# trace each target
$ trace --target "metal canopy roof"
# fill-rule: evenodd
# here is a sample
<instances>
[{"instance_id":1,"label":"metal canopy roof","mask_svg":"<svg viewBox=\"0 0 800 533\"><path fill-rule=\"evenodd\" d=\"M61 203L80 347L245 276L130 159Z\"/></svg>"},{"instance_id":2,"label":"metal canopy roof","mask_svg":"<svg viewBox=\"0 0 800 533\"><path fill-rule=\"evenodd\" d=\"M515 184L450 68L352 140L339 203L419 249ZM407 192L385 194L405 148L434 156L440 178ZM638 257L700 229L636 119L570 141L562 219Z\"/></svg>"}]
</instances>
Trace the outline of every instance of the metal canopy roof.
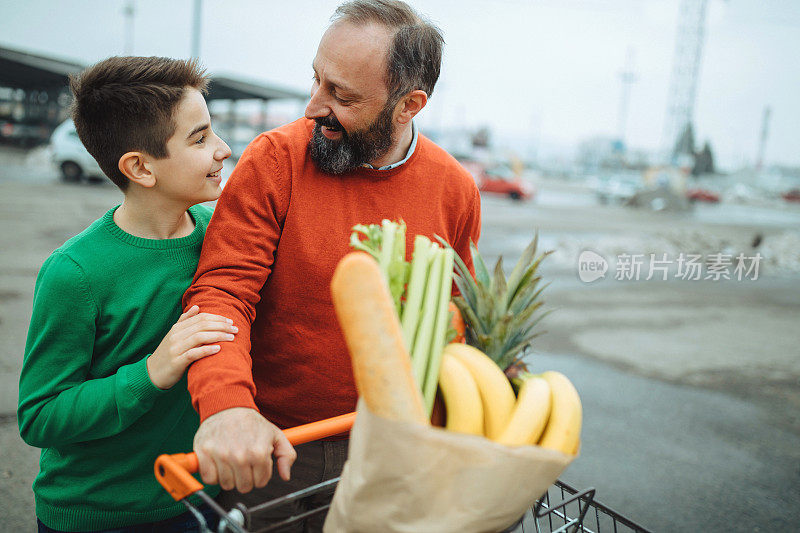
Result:
<instances>
[{"instance_id":1,"label":"metal canopy roof","mask_svg":"<svg viewBox=\"0 0 800 533\"><path fill-rule=\"evenodd\" d=\"M208 100L220 100L225 99L229 100L252 99L270 100L273 99L292 99L304 101L310 97L305 92L292 89L283 88L258 82L248 81L238 78L233 78L225 76L212 76L209 85Z\"/></svg>"},{"instance_id":2,"label":"metal canopy roof","mask_svg":"<svg viewBox=\"0 0 800 533\"><path fill-rule=\"evenodd\" d=\"M68 86L68 75L82 71L84 65L0 46L0 86L28 89L62 88ZM258 99L262 100L285 99L305 100L309 97L305 92L276 86L255 81L250 81L237 77L211 75L207 100L223 100Z\"/></svg>"},{"instance_id":3,"label":"metal canopy roof","mask_svg":"<svg viewBox=\"0 0 800 533\"><path fill-rule=\"evenodd\" d=\"M84 68L81 64L63 61L53 58L7 48L0 46L0 84L7 87L27 89L58 88L67 86L69 74L80 72Z\"/></svg>"}]
</instances>

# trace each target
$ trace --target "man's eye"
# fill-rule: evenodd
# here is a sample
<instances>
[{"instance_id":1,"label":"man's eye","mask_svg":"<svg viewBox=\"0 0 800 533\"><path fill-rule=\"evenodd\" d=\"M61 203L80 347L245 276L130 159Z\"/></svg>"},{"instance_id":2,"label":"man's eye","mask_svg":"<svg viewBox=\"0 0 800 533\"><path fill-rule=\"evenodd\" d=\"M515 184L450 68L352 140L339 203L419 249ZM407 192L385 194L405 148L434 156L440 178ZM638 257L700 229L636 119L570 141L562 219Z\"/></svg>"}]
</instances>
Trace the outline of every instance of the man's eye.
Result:
<instances>
[{"instance_id":1,"label":"man's eye","mask_svg":"<svg viewBox=\"0 0 800 533\"><path fill-rule=\"evenodd\" d=\"M205 141L206 137L207 136L203 135L194 143L197 144L203 144Z\"/></svg>"}]
</instances>

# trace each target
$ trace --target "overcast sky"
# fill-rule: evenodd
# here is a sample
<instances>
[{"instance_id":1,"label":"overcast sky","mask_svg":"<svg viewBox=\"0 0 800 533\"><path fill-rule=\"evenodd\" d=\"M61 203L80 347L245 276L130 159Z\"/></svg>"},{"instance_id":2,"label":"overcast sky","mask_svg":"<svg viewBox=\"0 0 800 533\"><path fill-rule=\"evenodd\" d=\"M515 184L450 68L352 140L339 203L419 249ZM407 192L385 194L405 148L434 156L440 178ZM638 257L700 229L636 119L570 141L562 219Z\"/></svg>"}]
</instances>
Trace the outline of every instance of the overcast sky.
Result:
<instances>
[{"instance_id":1,"label":"overcast sky","mask_svg":"<svg viewBox=\"0 0 800 533\"><path fill-rule=\"evenodd\" d=\"M511 141L521 151L538 142L542 153L562 151L588 137L616 135L621 88L619 76L632 49L636 81L631 88L626 138L630 146L651 149L660 147L675 41L680 0L410 0L411 4L443 28L446 44L443 72L433 97L419 118L421 126L490 126L497 139ZM707 30L695 112L696 137L700 143L709 139L722 166L731 169L755 160L764 106L773 108L766 163L800 164L800 0L709 0ZM312 61L318 42L338 1L320 0L269 1L247 0L203 0L201 59L211 72L242 75L307 91L310 86ZM125 0L0 0L0 44L89 63L125 51ZM137 55L190 56L193 0L135 0L133 52Z\"/></svg>"}]
</instances>

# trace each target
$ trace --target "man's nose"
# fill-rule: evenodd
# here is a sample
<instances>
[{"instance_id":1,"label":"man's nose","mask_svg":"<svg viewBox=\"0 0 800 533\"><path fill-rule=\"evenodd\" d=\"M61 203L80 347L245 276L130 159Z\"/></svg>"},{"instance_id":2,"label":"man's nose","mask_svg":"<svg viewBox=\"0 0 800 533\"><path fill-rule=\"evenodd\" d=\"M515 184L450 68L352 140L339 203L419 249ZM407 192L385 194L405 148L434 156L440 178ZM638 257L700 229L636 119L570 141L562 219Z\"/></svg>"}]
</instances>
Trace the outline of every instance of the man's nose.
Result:
<instances>
[{"instance_id":1,"label":"man's nose","mask_svg":"<svg viewBox=\"0 0 800 533\"><path fill-rule=\"evenodd\" d=\"M312 90L310 99L305 110L305 117L309 119L321 118L331 114L331 110L324 100L322 93L316 86Z\"/></svg>"}]
</instances>

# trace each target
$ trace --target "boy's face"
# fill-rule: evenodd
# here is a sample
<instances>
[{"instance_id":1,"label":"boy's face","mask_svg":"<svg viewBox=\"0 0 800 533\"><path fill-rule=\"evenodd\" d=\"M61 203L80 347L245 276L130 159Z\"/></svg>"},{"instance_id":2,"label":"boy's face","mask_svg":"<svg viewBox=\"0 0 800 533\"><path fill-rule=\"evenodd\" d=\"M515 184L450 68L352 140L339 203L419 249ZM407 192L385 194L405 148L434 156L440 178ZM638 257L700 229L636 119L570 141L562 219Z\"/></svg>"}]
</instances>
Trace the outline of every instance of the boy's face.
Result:
<instances>
[{"instance_id":1,"label":"boy's face","mask_svg":"<svg viewBox=\"0 0 800 533\"><path fill-rule=\"evenodd\" d=\"M232 154L227 144L212 131L210 117L205 100L200 92L193 88L187 88L183 98L176 108L174 118L177 128L167 143L168 157L150 161L150 168L156 178L156 189L169 200L194 204L216 200L221 194L221 172L224 160Z\"/></svg>"}]
</instances>

